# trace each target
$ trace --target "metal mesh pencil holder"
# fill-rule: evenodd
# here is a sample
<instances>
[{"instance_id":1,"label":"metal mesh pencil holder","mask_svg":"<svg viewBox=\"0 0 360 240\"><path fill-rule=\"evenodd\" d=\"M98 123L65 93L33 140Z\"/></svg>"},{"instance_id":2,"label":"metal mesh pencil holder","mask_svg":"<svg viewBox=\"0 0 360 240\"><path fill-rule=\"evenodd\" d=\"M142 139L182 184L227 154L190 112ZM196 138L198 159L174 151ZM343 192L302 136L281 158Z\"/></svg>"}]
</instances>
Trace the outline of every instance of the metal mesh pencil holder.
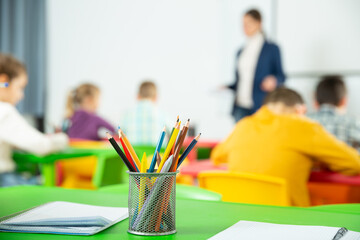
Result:
<instances>
[{"instance_id":1,"label":"metal mesh pencil holder","mask_svg":"<svg viewBox=\"0 0 360 240\"><path fill-rule=\"evenodd\" d=\"M176 174L179 172L153 173L149 173L129 172L129 197L128 201L129 217L129 227L128 232L133 234L142 235L166 235L176 233L175 220L175 206L176 184Z\"/></svg>"}]
</instances>

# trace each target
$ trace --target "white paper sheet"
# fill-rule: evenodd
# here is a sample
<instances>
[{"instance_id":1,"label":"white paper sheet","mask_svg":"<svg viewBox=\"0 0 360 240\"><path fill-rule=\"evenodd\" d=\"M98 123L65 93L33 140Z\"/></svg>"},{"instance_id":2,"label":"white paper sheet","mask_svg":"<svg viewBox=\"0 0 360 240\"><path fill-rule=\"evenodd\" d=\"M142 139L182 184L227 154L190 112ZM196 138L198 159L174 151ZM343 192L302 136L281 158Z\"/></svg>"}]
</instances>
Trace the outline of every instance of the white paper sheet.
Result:
<instances>
[{"instance_id":1,"label":"white paper sheet","mask_svg":"<svg viewBox=\"0 0 360 240\"><path fill-rule=\"evenodd\" d=\"M332 240L340 228L340 227L309 226L297 225L292 225L276 224L259 222L245 221L240 221L234 225L210 238L209 240L231 240L235 239L258 240L268 239L285 240ZM348 231L345 235L341 240L360 240L360 233Z\"/></svg>"}]
</instances>

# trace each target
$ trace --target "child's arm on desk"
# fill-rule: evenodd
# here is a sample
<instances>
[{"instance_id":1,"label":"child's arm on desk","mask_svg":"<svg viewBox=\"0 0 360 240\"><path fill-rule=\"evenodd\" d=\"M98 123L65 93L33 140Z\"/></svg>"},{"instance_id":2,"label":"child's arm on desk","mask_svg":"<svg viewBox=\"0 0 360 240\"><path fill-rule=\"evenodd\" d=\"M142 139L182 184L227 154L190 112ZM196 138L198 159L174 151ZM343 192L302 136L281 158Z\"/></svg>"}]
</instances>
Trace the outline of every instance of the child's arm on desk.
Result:
<instances>
[{"instance_id":1,"label":"child's arm on desk","mask_svg":"<svg viewBox=\"0 0 360 240\"><path fill-rule=\"evenodd\" d=\"M24 118L20 115L14 107L10 106L6 109L6 113L0 120L0 137L3 141L7 142L13 146L26 151L40 155L44 155L52 152L62 150L67 146L68 142L68 138L64 133L55 134L48 136L45 135L40 132L27 123Z\"/></svg>"},{"instance_id":2,"label":"child's arm on desk","mask_svg":"<svg viewBox=\"0 0 360 240\"><path fill-rule=\"evenodd\" d=\"M308 141L309 145L307 147L307 154L313 157L318 161L327 165L330 170L343 173L343 174L352 175L360 174L360 160L358 152L344 143L337 139L332 135L325 130L322 126L318 125L318 126L313 127L313 138Z\"/></svg>"}]
</instances>

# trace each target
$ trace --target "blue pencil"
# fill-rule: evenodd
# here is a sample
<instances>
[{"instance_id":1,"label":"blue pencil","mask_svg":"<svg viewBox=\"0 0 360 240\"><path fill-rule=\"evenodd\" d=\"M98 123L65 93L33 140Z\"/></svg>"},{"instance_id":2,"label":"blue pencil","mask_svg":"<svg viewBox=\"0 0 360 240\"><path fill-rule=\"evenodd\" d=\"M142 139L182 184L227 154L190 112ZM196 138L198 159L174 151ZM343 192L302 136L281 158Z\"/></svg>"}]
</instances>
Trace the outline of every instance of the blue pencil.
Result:
<instances>
[{"instance_id":1,"label":"blue pencil","mask_svg":"<svg viewBox=\"0 0 360 240\"><path fill-rule=\"evenodd\" d=\"M177 170L181 164L193 148L197 143L200 137L201 133L199 134L197 134L199 135L195 137L189 145L184 152L180 157L178 161Z\"/></svg>"},{"instance_id":2,"label":"blue pencil","mask_svg":"<svg viewBox=\"0 0 360 240\"><path fill-rule=\"evenodd\" d=\"M164 126L163 130L160 135L159 138L154 154L151 162L150 169L149 167L148 172L153 172L155 167L156 161L156 154L158 151L159 153L162 146L165 136L166 127Z\"/></svg>"}]
</instances>

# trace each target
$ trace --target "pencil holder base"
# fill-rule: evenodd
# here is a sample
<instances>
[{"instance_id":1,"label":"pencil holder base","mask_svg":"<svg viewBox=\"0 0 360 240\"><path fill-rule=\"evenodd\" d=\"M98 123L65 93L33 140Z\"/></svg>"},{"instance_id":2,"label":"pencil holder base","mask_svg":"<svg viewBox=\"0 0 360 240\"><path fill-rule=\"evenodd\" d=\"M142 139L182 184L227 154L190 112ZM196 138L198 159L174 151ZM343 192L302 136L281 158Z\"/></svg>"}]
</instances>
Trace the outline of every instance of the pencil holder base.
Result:
<instances>
[{"instance_id":1,"label":"pencil holder base","mask_svg":"<svg viewBox=\"0 0 360 240\"><path fill-rule=\"evenodd\" d=\"M175 220L176 176L177 172L155 173L149 173L129 172L129 198L128 202L129 214L129 225L128 232L135 235L152 236L168 235L176 233Z\"/></svg>"},{"instance_id":2,"label":"pencil holder base","mask_svg":"<svg viewBox=\"0 0 360 240\"><path fill-rule=\"evenodd\" d=\"M168 235L175 234L176 232L176 230L171 231L167 232L159 233L148 233L140 232L129 230L128 229L128 233L136 235L149 236L157 236Z\"/></svg>"}]
</instances>

